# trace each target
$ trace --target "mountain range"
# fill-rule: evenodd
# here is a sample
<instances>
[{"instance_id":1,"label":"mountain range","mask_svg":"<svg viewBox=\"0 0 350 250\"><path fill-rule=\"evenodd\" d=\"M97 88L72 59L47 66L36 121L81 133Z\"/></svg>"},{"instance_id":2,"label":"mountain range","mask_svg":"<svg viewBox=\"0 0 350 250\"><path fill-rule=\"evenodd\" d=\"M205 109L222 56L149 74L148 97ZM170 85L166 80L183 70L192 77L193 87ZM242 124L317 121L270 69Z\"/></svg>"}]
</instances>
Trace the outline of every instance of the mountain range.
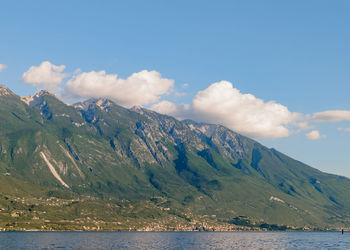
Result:
<instances>
[{"instance_id":1,"label":"mountain range","mask_svg":"<svg viewBox=\"0 0 350 250\"><path fill-rule=\"evenodd\" d=\"M108 99L92 99L72 105L63 102L47 91L41 91L31 97L20 97L0 84L0 227L4 230L173 230L210 229L214 230L249 229L272 229L329 228L350 227L350 180L345 177L324 173L220 125L201 123L190 120L181 121L138 106L128 109L120 106Z\"/></svg>"}]
</instances>

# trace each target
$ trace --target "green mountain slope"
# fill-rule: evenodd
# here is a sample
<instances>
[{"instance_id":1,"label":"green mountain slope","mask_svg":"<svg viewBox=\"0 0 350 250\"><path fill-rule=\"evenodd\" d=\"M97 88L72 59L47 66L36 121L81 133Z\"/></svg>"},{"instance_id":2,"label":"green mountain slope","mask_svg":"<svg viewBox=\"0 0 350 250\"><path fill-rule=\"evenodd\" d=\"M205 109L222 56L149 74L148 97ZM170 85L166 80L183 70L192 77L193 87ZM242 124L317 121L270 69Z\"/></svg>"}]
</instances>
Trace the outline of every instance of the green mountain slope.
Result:
<instances>
[{"instance_id":1,"label":"green mountain slope","mask_svg":"<svg viewBox=\"0 0 350 250\"><path fill-rule=\"evenodd\" d=\"M124 230L152 225L151 228L165 229L177 225L195 227L204 222L217 226L224 225L234 227L244 225L276 224L300 227L307 226L324 228L350 226L350 180L344 177L327 174L306 165L219 125L197 123L191 120L179 121L171 117L138 107L126 109L106 99L90 100L74 105L67 105L48 92L42 91L30 98L22 98L14 94L4 86L0 86L0 195L26 200L56 197L58 206L54 209L43 201L37 202L41 208L36 212L48 210L41 218L52 222L51 228L80 228L74 221L78 218L96 229L96 221L104 221L107 228ZM11 216L16 209L7 200L3 200L2 217L5 222L15 220L22 224L40 215ZM97 218L94 223L86 221L86 217ZM116 216L124 223L116 223ZM40 221L35 228L43 226ZM18 187L28 185L26 189ZM72 199L79 202L72 204Z\"/></svg>"}]
</instances>

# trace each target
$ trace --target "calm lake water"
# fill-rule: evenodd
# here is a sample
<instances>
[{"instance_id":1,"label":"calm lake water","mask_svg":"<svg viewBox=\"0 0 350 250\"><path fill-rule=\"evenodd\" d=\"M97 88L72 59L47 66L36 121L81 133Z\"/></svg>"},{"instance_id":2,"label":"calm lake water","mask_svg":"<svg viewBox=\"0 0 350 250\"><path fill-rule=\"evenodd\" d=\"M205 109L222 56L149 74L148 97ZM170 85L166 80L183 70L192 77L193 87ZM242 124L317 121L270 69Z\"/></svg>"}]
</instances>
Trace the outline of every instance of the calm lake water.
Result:
<instances>
[{"instance_id":1,"label":"calm lake water","mask_svg":"<svg viewBox=\"0 0 350 250\"><path fill-rule=\"evenodd\" d=\"M0 249L23 249L56 248L79 249L350 249L350 233L345 232L344 236L339 232L0 232Z\"/></svg>"}]
</instances>

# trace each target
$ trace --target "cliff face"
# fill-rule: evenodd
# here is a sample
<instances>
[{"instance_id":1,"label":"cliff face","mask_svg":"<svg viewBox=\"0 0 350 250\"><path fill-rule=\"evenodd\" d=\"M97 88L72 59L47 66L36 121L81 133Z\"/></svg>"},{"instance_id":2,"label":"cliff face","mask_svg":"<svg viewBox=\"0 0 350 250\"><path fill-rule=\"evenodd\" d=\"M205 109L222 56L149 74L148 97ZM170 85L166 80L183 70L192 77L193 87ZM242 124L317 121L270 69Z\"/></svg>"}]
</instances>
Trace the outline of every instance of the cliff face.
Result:
<instances>
[{"instance_id":1,"label":"cliff face","mask_svg":"<svg viewBox=\"0 0 350 250\"><path fill-rule=\"evenodd\" d=\"M323 173L276 151L265 147L253 140L236 133L220 125L199 123L189 120L182 121L139 107L126 109L106 99L90 100L72 106L65 104L47 91L42 91L30 98L21 98L3 86L0 87L0 173L7 174L18 181L46 188L57 188L77 196L84 195L132 201L162 201L170 209L181 209L188 215L214 216L217 220L228 221L237 216L248 216L257 221L262 219L267 222L293 225L341 225L349 223L350 203L350 182L348 178Z\"/></svg>"}]
</instances>

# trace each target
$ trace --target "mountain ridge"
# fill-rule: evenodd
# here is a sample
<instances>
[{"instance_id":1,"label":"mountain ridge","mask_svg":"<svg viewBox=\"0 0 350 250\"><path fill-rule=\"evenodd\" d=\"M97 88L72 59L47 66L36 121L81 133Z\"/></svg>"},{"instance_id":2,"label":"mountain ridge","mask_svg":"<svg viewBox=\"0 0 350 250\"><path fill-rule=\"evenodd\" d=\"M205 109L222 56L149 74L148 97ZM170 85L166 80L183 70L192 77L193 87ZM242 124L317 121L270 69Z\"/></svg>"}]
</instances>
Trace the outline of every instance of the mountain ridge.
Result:
<instances>
[{"instance_id":1,"label":"mountain ridge","mask_svg":"<svg viewBox=\"0 0 350 250\"><path fill-rule=\"evenodd\" d=\"M180 121L172 117L139 107L126 109L105 98L88 100L74 105L67 105L52 94L44 90L29 98L18 97L5 87L7 94L0 95L0 172L4 175L8 174L16 180L49 190L54 189L64 196L85 197L97 197L96 206L107 205L109 199L134 203L148 204L152 216L157 219L171 218L181 224L195 226L199 221L219 225L241 226L241 221L233 218L249 218L252 226L257 225L262 221L272 224L288 225L292 227L336 227L350 225L350 180L345 177L324 173L304 164L220 125L201 123L189 120ZM152 223L144 216L145 212L135 212L140 221ZM125 218L130 219L130 214L124 210ZM99 213L104 209L99 208L94 212ZM143 209L136 205L135 209ZM112 219L103 217L105 221Z\"/></svg>"}]
</instances>

